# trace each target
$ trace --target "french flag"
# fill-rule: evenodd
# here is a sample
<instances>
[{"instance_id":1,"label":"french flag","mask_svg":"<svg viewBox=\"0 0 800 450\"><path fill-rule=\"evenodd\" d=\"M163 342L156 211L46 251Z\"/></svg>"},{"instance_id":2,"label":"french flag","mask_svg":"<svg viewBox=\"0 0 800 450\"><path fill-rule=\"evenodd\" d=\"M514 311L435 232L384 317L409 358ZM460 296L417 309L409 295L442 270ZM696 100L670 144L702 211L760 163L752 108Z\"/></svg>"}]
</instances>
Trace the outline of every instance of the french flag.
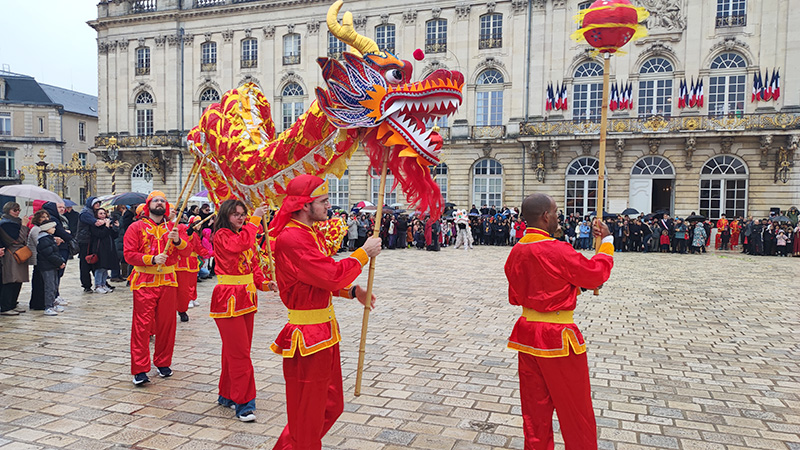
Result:
<instances>
[{"instance_id":1,"label":"french flag","mask_svg":"<svg viewBox=\"0 0 800 450\"><path fill-rule=\"evenodd\" d=\"M626 109L630 109L630 110L634 109L633 96L632 94L633 90L633 86L629 81L627 89L626 102Z\"/></svg>"},{"instance_id":2,"label":"french flag","mask_svg":"<svg viewBox=\"0 0 800 450\"><path fill-rule=\"evenodd\" d=\"M556 86L555 91L555 104L554 109L557 110L561 110L562 108L562 103L561 88L557 82Z\"/></svg>"},{"instance_id":3,"label":"french flag","mask_svg":"<svg viewBox=\"0 0 800 450\"><path fill-rule=\"evenodd\" d=\"M689 102L688 100L689 107L693 108L696 107L697 103L696 92L696 87L694 79L692 78L690 91L689 96Z\"/></svg>"},{"instance_id":4,"label":"french flag","mask_svg":"<svg viewBox=\"0 0 800 450\"><path fill-rule=\"evenodd\" d=\"M697 107L702 108L704 104L703 80L702 78L701 78L699 81L697 91L698 89L697 96Z\"/></svg>"},{"instance_id":5,"label":"french flag","mask_svg":"<svg viewBox=\"0 0 800 450\"><path fill-rule=\"evenodd\" d=\"M780 96L780 78L779 71L774 70L773 73L772 81L774 84L772 96L772 100L777 101Z\"/></svg>"},{"instance_id":6,"label":"french flag","mask_svg":"<svg viewBox=\"0 0 800 450\"><path fill-rule=\"evenodd\" d=\"M551 111L553 106L553 102L552 100L553 94L552 85L548 83L548 86L546 90L546 111Z\"/></svg>"},{"instance_id":7,"label":"french flag","mask_svg":"<svg viewBox=\"0 0 800 450\"><path fill-rule=\"evenodd\" d=\"M682 79L680 83L678 102L678 109L682 109L686 108L686 84L685 79Z\"/></svg>"},{"instance_id":8,"label":"french flag","mask_svg":"<svg viewBox=\"0 0 800 450\"><path fill-rule=\"evenodd\" d=\"M751 99L751 103L755 103L758 99L759 93L758 83L759 73L756 73L754 76L752 92Z\"/></svg>"},{"instance_id":9,"label":"french flag","mask_svg":"<svg viewBox=\"0 0 800 450\"><path fill-rule=\"evenodd\" d=\"M567 90L566 85L562 84L562 89L561 96L562 100L561 109L566 111L568 109L568 105Z\"/></svg>"},{"instance_id":10,"label":"french flag","mask_svg":"<svg viewBox=\"0 0 800 450\"><path fill-rule=\"evenodd\" d=\"M616 83L611 86L611 92L609 108L611 111L615 111L619 108L618 87Z\"/></svg>"}]
</instances>

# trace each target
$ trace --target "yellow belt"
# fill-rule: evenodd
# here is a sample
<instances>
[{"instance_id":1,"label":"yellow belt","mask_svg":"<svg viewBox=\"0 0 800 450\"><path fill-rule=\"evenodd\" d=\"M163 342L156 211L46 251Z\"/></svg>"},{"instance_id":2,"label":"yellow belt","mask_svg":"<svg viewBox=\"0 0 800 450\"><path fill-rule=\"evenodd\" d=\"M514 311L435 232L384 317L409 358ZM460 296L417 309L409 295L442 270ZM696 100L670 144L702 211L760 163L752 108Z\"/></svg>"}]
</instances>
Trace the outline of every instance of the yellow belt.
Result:
<instances>
[{"instance_id":1,"label":"yellow belt","mask_svg":"<svg viewBox=\"0 0 800 450\"><path fill-rule=\"evenodd\" d=\"M175 265L162 265L160 266L134 266L134 270L140 273L143 273L159 275L174 273L175 269Z\"/></svg>"},{"instance_id":2,"label":"yellow belt","mask_svg":"<svg viewBox=\"0 0 800 450\"><path fill-rule=\"evenodd\" d=\"M217 275L217 285L243 285L254 284L253 274L237 275L225 275L221 274Z\"/></svg>"},{"instance_id":3,"label":"yellow belt","mask_svg":"<svg viewBox=\"0 0 800 450\"><path fill-rule=\"evenodd\" d=\"M537 322L542 322L560 324L570 324L574 323L573 316L573 311L568 310L548 312L539 312L529 308L523 307L523 312L522 317L525 317L528 321Z\"/></svg>"},{"instance_id":4,"label":"yellow belt","mask_svg":"<svg viewBox=\"0 0 800 450\"><path fill-rule=\"evenodd\" d=\"M299 325L309 325L327 323L335 320L335 317L333 305L332 304L327 307L328 308L308 310L288 310L288 319L290 324Z\"/></svg>"}]
</instances>

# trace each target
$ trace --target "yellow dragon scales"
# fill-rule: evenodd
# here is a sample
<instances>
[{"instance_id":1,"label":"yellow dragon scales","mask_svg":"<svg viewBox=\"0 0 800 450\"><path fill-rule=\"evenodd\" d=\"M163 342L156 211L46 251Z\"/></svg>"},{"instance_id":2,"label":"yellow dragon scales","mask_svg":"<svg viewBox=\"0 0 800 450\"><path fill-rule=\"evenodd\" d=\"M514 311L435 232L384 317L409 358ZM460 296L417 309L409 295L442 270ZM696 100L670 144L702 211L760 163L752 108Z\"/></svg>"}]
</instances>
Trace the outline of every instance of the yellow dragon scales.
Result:
<instances>
[{"instance_id":1,"label":"yellow dragon scales","mask_svg":"<svg viewBox=\"0 0 800 450\"><path fill-rule=\"evenodd\" d=\"M213 104L203 113L199 125L189 133L190 148L203 165L201 172L212 200L218 204L228 198L238 198L252 206L268 200L275 205L281 205L287 183L298 174L333 175L341 176L349 159L361 143L370 158L370 166L380 173L384 152L389 151L388 166L410 203L419 210L438 218L441 211L441 194L430 173L430 166L437 164L442 141L440 136L425 125L436 118L453 114L461 104L464 78L460 72L437 70L421 81L411 83L412 64L380 49L374 41L354 31L352 13L346 12L340 25L337 17L343 2L338 0L328 10L327 24L332 34L351 47L351 52L344 52L343 62L324 57L318 59L327 88L316 87L316 99L302 116L288 129L276 136L269 103L255 85L250 83L225 93L218 104Z\"/></svg>"}]
</instances>

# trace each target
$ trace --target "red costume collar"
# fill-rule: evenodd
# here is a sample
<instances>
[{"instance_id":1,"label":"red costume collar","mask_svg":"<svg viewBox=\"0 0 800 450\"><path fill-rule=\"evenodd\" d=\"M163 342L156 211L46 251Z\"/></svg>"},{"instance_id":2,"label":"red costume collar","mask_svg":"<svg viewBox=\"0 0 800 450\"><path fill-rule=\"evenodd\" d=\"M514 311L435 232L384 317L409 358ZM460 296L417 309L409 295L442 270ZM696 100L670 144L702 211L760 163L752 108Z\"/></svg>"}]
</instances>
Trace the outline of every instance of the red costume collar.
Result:
<instances>
[{"instance_id":1,"label":"red costume collar","mask_svg":"<svg viewBox=\"0 0 800 450\"><path fill-rule=\"evenodd\" d=\"M547 232L543 230L536 228L532 227L528 227L526 230L526 234L538 234L542 235L546 237L551 237L551 235Z\"/></svg>"}]
</instances>

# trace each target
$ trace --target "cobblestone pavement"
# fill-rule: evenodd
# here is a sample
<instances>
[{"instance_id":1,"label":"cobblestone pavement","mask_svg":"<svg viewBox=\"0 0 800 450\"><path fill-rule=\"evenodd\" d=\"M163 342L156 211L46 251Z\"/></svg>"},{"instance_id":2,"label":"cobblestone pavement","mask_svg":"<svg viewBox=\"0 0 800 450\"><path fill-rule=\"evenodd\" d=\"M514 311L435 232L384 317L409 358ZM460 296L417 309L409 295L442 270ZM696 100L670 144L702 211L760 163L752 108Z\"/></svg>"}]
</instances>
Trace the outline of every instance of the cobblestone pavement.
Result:
<instances>
[{"instance_id":1,"label":"cobblestone pavement","mask_svg":"<svg viewBox=\"0 0 800 450\"><path fill-rule=\"evenodd\" d=\"M599 296L581 295L575 319L587 339L600 448L622 450L638 449L727 450L749 449L800 450L800 314L798 310L800 259L751 257L735 253L688 255L618 253L615 270ZM169 449L270 448L286 422L281 360L267 349L284 322L285 310L273 294L262 294L252 351L258 390L256 423L239 423L231 410L216 405L220 344L219 333L207 314L212 281L199 284L201 307L190 310L191 322L179 323L172 379L154 377L147 387L133 387L129 373L129 334L132 295L122 287L110 295L82 294L74 261L70 264L63 291L72 303L56 318L31 311L16 317L0 317L0 449L72 448L77 449ZM439 254L414 250L385 251L377 262L376 289L379 307L371 315L363 395L353 396L362 309L355 301L341 300L335 305L343 333L342 352L347 409L323 442L330 449L523 449L515 354L504 346L519 311L507 303L503 264L510 248L480 247L472 251L444 249ZM28 285L20 296L27 303Z\"/></svg>"}]
</instances>

